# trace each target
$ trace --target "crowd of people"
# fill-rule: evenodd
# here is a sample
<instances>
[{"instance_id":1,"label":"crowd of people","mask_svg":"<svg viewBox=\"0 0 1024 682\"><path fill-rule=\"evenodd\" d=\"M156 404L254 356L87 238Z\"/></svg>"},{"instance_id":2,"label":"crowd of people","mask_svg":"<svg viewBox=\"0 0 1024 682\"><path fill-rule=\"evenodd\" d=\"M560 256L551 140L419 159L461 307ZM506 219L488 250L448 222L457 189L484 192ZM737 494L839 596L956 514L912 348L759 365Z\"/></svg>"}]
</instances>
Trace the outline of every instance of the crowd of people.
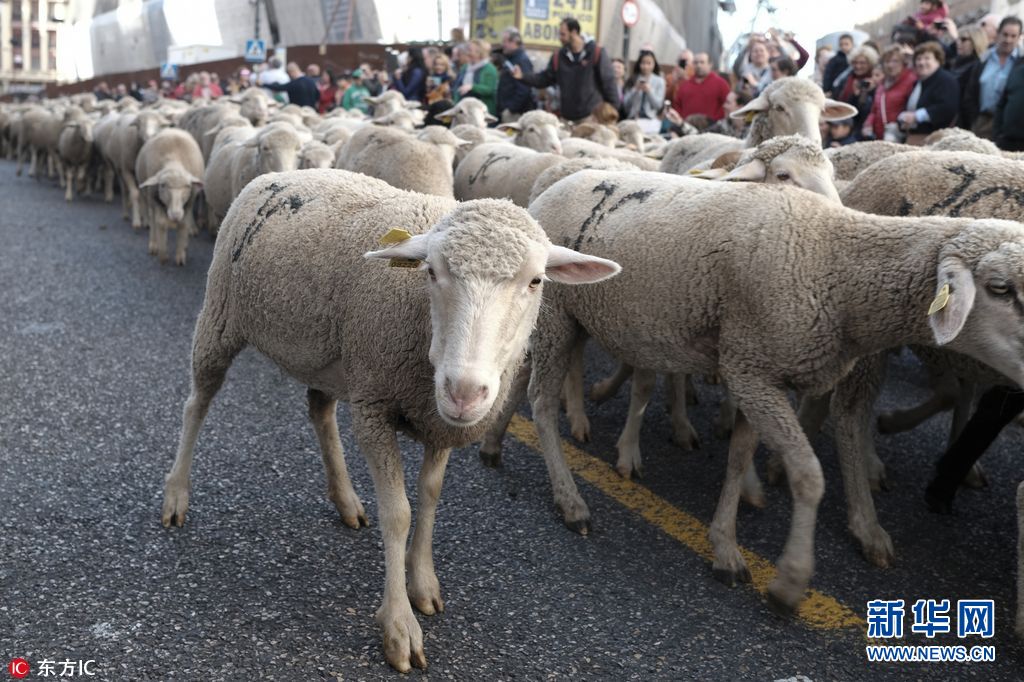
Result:
<instances>
[{"instance_id":1,"label":"crowd of people","mask_svg":"<svg viewBox=\"0 0 1024 682\"><path fill-rule=\"evenodd\" d=\"M579 22L569 17L559 24L560 47L542 70L535 71L515 27L503 31L500 46L477 39L465 41L460 34L446 46L411 47L399 56L397 70L375 69L367 62L338 74L312 63L303 71L298 64L272 59L252 70L242 67L226 78L205 71L193 74L180 83L150 81L145 87L120 84L112 91L105 82L96 86L97 99L134 97L144 102L163 97L181 99L212 98L260 86L279 101L311 106L323 114L337 107L370 112L367 98L393 88L428 109L427 121L465 96L480 99L496 119L511 123L528 110L543 108L573 122L635 119L647 134L681 135L685 127L742 137L747 122L729 117L778 79L796 75L812 57L793 34L775 29L752 35L729 71L716 73L711 55L682 50L674 65L661 65L651 48L644 45L632 67L581 33ZM888 45L869 40L857 45L852 34L839 37L837 52L826 46L816 50L813 78L829 96L857 108L854 118L831 122L822 133L828 147L864 140L887 140L916 144L934 130L959 125L1010 150L1024 149L1024 71L1021 67L1021 22L1019 18L987 15L975 24L957 28L943 0L921 0L919 11L894 28Z\"/></svg>"}]
</instances>

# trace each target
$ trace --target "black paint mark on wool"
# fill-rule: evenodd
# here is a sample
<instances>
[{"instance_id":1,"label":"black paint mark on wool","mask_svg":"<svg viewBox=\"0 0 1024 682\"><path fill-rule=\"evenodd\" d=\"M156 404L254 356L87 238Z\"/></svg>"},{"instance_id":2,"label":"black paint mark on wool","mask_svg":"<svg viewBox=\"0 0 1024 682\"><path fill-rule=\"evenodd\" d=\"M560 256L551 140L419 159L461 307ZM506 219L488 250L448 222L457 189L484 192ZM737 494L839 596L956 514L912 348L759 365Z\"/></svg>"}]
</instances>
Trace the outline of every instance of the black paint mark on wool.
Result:
<instances>
[{"instance_id":1,"label":"black paint mark on wool","mask_svg":"<svg viewBox=\"0 0 1024 682\"><path fill-rule=\"evenodd\" d=\"M984 198L1001 192L1005 201L1015 201L1019 207L1024 208L1024 191L1018 188L1004 187L989 187L974 193L966 198L949 212L949 216L954 217L960 217L964 209L976 204Z\"/></svg>"},{"instance_id":2,"label":"black paint mark on wool","mask_svg":"<svg viewBox=\"0 0 1024 682\"><path fill-rule=\"evenodd\" d=\"M497 152L489 152L485 160L477 170L469 177L469 185L472 186L478 180L486 180L486 172L491 165L503 160L511 160L511 155L501 155Z\"/></svg>"},{"instance_id":3,"label":"black paint mark on wool","mask_svg":"<svg viewBox=\"0 0 1024 682\"><path fill-rule=\"evenodd\" d=\"M606 217L623 206L625 204L631 201L635 201L642 203L648 199L653 193L653 189L646 189L630 193L622 197L606 211L604 215L599 218L598 223ZM592 233L587 239L587 244L593 241L594 236Z\"/></svg>"},{"instance_id":4,"label":"black paint mark on wool","mask_svg":"<svg viewBox=\"0 0 1024 682\"><path fill-rule=\"evenodd\" d=\"M595 186L592 191L594 193L602 192L603 196L593 208L591 214L581 225L577 238L573 244L572 248L577 251L582 244L585 234L590 227L598 222L605 203L616 190L618 186L603 180L599 185Z\"/></svg>"},{"instance_id":5,"label":"black paint mark on wool","mask_svg":"<svg viewBox=\"0 0 1024 682\"><path fill-rule=\"evenodd\" d=\"M277 196L288 188L273 181L268 187L270 194L264 203L257 211L255 216L246 227L232 256L232 262L237 262L245 246L249 245L268 219L284 207L288 200L278 202L271 206Z\"/></svg>"},{"instance_id":6,"label":"black paint mark on wool","mask_svg":"<svg viewBox=\"0 0 1024 682\"><path fill-rule=\"evenodd\" d=\"M968 170L964 165L946 167L946 170L953 174L961 177L959 185L944 199L936 203L928 209L926 215L936 215L959 201L970 186L977 178L977 173Z\"/></svg>"},{"instance_id":7,"label":"black paint mark on wool","mask_svg":"<svg viewBox=\"0 0 1024 682\"><path fill-rule=\"evenodd\" d=\"M903 217L910 216L913 208L913 204L905 197L903 197L897 210L897 216L901 216Z\"/></svg>"}]
</instances>

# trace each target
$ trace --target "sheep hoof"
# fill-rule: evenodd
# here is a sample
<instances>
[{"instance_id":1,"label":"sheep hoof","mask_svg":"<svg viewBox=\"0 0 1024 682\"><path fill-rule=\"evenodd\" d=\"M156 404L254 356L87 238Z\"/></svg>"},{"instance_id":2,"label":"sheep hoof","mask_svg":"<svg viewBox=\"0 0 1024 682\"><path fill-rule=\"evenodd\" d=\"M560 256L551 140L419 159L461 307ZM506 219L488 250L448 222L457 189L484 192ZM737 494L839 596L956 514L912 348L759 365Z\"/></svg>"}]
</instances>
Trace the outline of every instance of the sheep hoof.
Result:
<instances>
[{"instance_id":1,"label":"sheep hoof","mask_svg":"<svg viewBox=\"0 0 1024 682\"><path fill-rule=\"evenodd\" d=\"M686 427L673 430L672 442L683 450L688 451L699 450L701 447L700 440L691 425Z\"/></svg>"},{"instance_id":2,"label":"sheep hoof","mask_svg":"<svg viewBox=\"0 0 1024 682\"><path fill-rule=\"evenodd\" d=\"M891 567L895 559L895 554L893 545L891 539L887 533L879 527L874 532L867 536L860 538L861 548L862 553L866 560L873 565L879 568L887 568Z\"/></svg>"},{"instance_id":3,"label":"sheep hoof","mask_svg":"<svg viewBox=\"0 0 1024 682\"><path fill-rule=\"evenodd\" d=\"M586 416L572 418L570 420L571 434L576 441L583 443L590 442L590 424Z\"/></svg>"},{"instance_id":4,"label":"sheep hoof","mask_svg":"<svg viewBox=\"0 0 1024 682\"><path fill-rule=\"evenodd\" d=\"M565 524L570 530L583 536L587 536L591 529L589 518L572 521L566 519Z\"/></svg>"},{"instance_id":5,"label":"sheep hoof","mask_svg":"<svg viewBox=\"0 0 1024 682\"><path fill-rule=\"evenodd\" d=\"M732 569L713 567L713 575L714 579L731 588L742 583L752 583L752 578L748 568L744 564L738 568Z\"/></svg>"},{"instance_id":6,"label":"sheep hoof","mask_svg":"<svg viewBox=\"0 0 1024 682\"><path fill-rule=\"evenodd\" d=\"M787 602L784 598L777 595L773 592L770 586L767 595L767 605L770 611L780 617L789 620L795 617L797 610L797 604Z\"/></svg>"},{"instance_id":7,"label":"sheep hoof","mask_svg":"<svg viewBox=\"0 0 1024 682\"><path fill-rule=\"evenodd\" d=\"M432 616L444 612L444 604L439 583L432 571L429 576L422 579L415 572L410 571L409 583L407 587L408 598L412 606L421 613L428 616Z\"/></svg>"},{"instance_id":8,"label":"sheep hoof","mask_svg":"<svg viewBox=\"0 0 1024 682\"><path fill-rule=\"evenodd\" d=\"M975 463L964 478L962 485L967 488L978 489L988 487L989 483L985 473L978 463Z\"/></svg>"},{"instance_id":9,"label":"sheep hoof","mask_svg":"<svg viewBox=\"0 0 1024 682\"><path fill-rule=\"evenodd\" d=\"M869 482L871 490L874 492L882 491L887 492L891 490L890 484L886 475L883 473L877 476L871 476Z\"/></svg>"},{"instance_id":10,"label":"sheep hoof","mask_svg":"<svg viewBox=\"0 0 1024 682\"><path fill-rule=\"evenodd\" d=\"M188 508L189 502L189 491L187 485L186 487L167 485L165 491L162 512L162 524L166 529L173 525L179 527L183 526Z\"/></svg>"},{"instance_id":11,"label":"sheep hoof","mask_svg":"<svg viewBox=\"0 0 1024 682\"><path fill-rule=\"evenodd\" d=\"M368 518L360 501L353 493L351 497L338 496L337 498L328 496L334 504L340 516L342 522L350 528L357 530L363 527L368 527L369 523Z\"/></svg>"},{"instance_id":12,"label":"sheep hoof","mask_svg":"<svg viewBox=\"0 0 1024 682\"><path fill-rule=\"evenodd\" d=\"M426 670L427 664L423 647L422 631L411 609L407 603L404 610L408 613L386 614L383 607L378 613L376 619L383 629L383 646L386 659L390 665L398 671L403 673L411 671L411 666Z\"/></svg>"},{"instance_id":13,"label":"sheep hoof","mask_svg":"<svg viewBox=\"0 0 1024 682\"><path fill-rule=\"evenodd\" d=\"M500 449L493 452L487 451L481 448L480 453L480 459L485 466L492 468L497 468L501 466L501 453Z\"/></svg>"},{"instance_id":14,"label":"sheep hoof","mask_svg":"<svg viewBox=\"0 0 1024 682\"><path fill-rule=\"evenodd\" d=\"M731 425L715 424L713 431L715 438L721 440L728 440L731 438L732 430Z\"/></svg>"}]
</instances>

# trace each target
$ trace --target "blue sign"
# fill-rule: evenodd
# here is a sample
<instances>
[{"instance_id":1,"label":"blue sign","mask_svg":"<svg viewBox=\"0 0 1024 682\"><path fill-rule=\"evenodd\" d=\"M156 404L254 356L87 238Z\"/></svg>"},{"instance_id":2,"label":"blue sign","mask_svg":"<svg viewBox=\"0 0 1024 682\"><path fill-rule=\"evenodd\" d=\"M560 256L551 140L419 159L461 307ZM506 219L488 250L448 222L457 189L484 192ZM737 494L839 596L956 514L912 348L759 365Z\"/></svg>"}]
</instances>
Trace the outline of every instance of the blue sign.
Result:
<instances>
[{"instance_id":1,"label":"blue sign","mask_svg":"<svg viewBox=\"0 0 1024 682\"><path fill-rule=\"evenodd\" d=\"M266 48L264 40L250 39L246 41L245 54L245 61L253 63L260 63L266 61Z\"/></svg>"},{"instance_id":2,"label":"blue sign","mask_svg":"<svg viewBox=\"0 0 1024 682\"><path fill-rule=\"evenodd\" d=\"M160 67L160 78L164 80L178 81L179 69L178 65L169 63L162 63Z\"/></svg>"},{"instance_id":3,"label":"blue sign","mask_svg":"<svg viewBox=\"0 0 1024 682\"><path fill-rule=\"evenodd\" d=\"M549 0L527 0L523 10L525 17L545 21L549 19Z\"/></svg>"}]
</instances>

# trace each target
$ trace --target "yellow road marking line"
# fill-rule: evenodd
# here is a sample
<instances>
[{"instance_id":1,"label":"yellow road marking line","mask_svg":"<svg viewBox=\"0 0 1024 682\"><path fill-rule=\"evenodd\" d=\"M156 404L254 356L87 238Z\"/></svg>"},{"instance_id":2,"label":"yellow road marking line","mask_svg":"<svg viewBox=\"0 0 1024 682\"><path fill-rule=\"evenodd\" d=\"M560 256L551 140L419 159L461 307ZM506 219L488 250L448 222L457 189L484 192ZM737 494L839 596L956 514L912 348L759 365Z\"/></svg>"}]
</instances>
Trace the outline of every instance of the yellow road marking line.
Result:
<instances>
[{"instance_id":1,"label":"yellow road marking line","mask_svg":"<svg viewBox=\"0 0 1024 682\"><path fill-rule=\"evenodd\" d=\"M632 481L623 479L609 464L577 448L563 439L562 444L569 466L574 473L626 508L636 513L660 530L689 548L707 561L713 561L713 551L708 535L708 527L697 518L679 509L646 488ZM798 609L798 617L807 624L817 629L864 628L867 624L859 615L833 598L812 588ZM741 546L741 552L751 573L753 587L763 596L776 574L775 565L770 561ZM514 438L537 452L541 450L534 424L527 419L515 414L508 430Z\"/></svg>"}]
</instances>

